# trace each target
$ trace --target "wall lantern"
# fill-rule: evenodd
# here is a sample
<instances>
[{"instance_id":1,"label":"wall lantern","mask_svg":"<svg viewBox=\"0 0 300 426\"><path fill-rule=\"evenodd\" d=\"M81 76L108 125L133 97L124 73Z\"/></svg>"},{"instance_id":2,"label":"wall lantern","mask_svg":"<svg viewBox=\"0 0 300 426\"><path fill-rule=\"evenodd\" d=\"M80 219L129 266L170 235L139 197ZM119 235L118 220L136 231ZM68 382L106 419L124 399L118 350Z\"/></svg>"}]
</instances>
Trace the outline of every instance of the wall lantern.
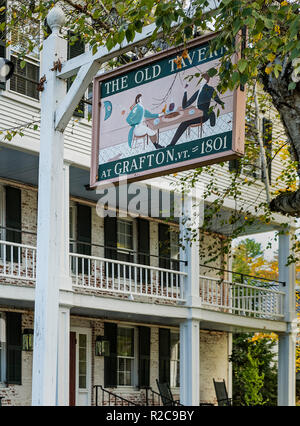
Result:
<instances>
[{"instance_id":1,"label":"wall lantern","mask_svg":"<svg viewBox=\"0 0 300 426\"><path fill-rule=\"evenodd\" d=\"M8 60L5 58L0 57L0 82L1 82L5 83L12 75L14 71L14 64L13 62Z\"/></svg>"},{"instance_id":2,"label":"wall lantern","mask_svg":"<svg viewBox=\"0 0 300 426\"><path fill-rule=\"evenodd\" d=\"M103 336L98 336L96 337L95 348L95 355L98 356L109 356L110 354L110 340Z\"/></svg>"},{"instance_id":3,"label":"wall lantern","mask_svg":"<svg viewBox=\"0 0 300 426\"><path fill-rule=\"evenodd\" d=\"M22 349L25 351L32 351L33 349L33 341L34 331L31 329L24 329L23 336L23 345Z\"/></svg>"}]
</instances>

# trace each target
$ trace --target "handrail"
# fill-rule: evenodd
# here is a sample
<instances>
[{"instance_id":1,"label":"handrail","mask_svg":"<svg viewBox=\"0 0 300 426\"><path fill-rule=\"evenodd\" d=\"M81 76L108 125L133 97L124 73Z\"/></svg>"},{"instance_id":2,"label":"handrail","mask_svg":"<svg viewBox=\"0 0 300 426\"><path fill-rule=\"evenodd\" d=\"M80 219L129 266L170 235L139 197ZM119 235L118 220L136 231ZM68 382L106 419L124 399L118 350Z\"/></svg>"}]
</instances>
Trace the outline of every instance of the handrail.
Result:
<instances>
[{"instance_id":1,"label":"handrail","mask_svg":"<svg viewBox=\"0 0 300 426\"><path fill-rule=\"evenodd\" d=\"M225 280L221 279L217 279L217 278L200 275L199 276L200 279L211 280L220 283L224 283L232 286L235 285L241 286L241 287L253 289L254 288L259 290L260 289L269 292L273 292L277 294L280 294L285 295L285 292L283 291L273 289L266 287L255 286L250 284L246 284L238 282Z\"/></svg>"},{"instance_id":2,"label":"handrail","mask_svg":"<svg viewBox=\"0 0 300 426\"><path fill-rule=\"evenodd\" d=\"M96 393L95 398L96 406L98 406L98 389L99 387L102 391L102 406L103 406L105 401L104 399L104 395L105 393L108 394L109 400L108 399L109 406L111 403L111 397L114 401L116 406L117 399L121 401L123 403L121 404L123 407L124 403L127 403L127 406L131 405L134 406L139 406L142 404L138 404L112 392L106 389L101 385L94 385L95 390L96 388Z\"/></svg>"},{"instance_id":3,"label":"handrail","mask_svg":"<svg viewBox=\"0 0 300 426\"><path fill-rule=\"evenodd\" d=\"M142 388L145 389L146 393L146 406L150 406L150 401L148 392L151 392L151 402L152 402L151 406L155 406L158 405L158 406L162 405L161 400L161 395L157 392L153 390L151 386L147 386L147 387ZM158 397L159 404L156 404L154 399L156 395L157 399Z\"/></svg>"},{"instance_id":4,"label":"handrail","mask_svg":"<svg viewBox=\"0 0 300 426\"><path fill-rule=\"evenodd\" d=\"M251 275L233 271L212 266L204 265L205 264L200 264L201 267L206 267L206 268L218 270L222 272L226 272L228 273L240 275L243 281L243 277L248 277L262 281L275 282L273 283L281 284L285 287L286 283L285 281L273 280L268 278Z\"/></svg>"},{"instance_id":5,"label":"handrail","mask_svg":"<svg viewBox=\"0 0 300 426\"><path fill-rule=\"evenodd\" d=\"M141 264L130 262L123 261L112 259L95 256L86 255L82 254L74 253L69 253L70 256L74 257L100 261L112 263L116 264L120 264L125 266L138 267L145 269L151 270L155 270L160 272L164 272L176 274L184 276L188 276L186 272L168 269L152 266Z\"/></svg>"},{"instance_id":6,"label":"handrail","mask_svg":"<svg viewBox=\"0 0 300 426\"><path fill-rule=\"evenodd\" d=\"M8 241L0 240L0 244L10 245L16 247L18 247L26 249L36 250L36 247L34 246L27 245L20 243L16 243Z\"/></svg>"}]
</instances>

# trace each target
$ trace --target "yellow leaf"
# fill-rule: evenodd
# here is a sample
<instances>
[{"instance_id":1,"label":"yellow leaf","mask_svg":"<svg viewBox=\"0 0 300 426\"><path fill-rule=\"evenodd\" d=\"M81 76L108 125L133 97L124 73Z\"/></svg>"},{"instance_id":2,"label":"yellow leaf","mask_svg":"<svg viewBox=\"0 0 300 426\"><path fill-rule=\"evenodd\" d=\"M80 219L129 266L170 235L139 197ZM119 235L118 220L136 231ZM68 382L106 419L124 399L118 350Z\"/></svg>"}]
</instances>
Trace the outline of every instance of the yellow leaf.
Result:
<instances>
[{"instance_id":1,"label":"yellow leaf","mask_svg":"<svg viewBox=\"0 0 300 426\"><path fill-rule=\"evenodd\" d=\"M273 67L271 66L267 66L265 69L265 73L269 75L272 71Z\"/></svg>"},{"instance_id":2,"label":"yellow leaf","mask_svg":"<svg viewBox=\"0 0 300 426\"><path fill-rule=\"evenodd\" d=\"M271 53L267 55L267 59L271 62L273 62L276 57L276 55Z\"/></svg>"}]
</instances>

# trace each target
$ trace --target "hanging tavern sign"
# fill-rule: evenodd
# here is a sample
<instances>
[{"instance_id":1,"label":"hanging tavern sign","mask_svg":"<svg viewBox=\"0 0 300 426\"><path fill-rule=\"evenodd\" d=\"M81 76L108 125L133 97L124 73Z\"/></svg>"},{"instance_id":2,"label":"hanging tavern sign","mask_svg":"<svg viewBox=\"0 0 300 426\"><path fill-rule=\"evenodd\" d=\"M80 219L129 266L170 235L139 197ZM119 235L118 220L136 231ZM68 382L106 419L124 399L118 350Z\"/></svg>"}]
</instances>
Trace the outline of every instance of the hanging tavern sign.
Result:
<instances>
[{"instance_id":1,"label":"hanging tavern sign","mask_svg":"<svg viewBox=\"0 0 300 426\"><path fill-rule=\"evenodd\" d=\"M132 63L94 79L93 118L93 140L91 174L91 187L106 183L116 182L125 177L129 181L138 180L176 172L240 157L243 153L244 139L245 92L238 90L220 95L216 91L217 77L210 78L206 71L213 67L217 67L220 59L224 53L223 48L209 55L209 43L213 35L196 38L183 48L177 47Z\"/></svg>"}]
</instances>

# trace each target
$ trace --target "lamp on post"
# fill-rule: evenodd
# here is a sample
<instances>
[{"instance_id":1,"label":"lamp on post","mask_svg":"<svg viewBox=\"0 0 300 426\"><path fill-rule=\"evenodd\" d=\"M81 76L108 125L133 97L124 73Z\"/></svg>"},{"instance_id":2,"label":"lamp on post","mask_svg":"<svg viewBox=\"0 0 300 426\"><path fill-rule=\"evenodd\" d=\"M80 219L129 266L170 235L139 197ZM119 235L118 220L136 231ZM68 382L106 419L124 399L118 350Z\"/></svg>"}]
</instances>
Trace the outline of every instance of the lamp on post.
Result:
<instances>
[{"instance_id":1,"label":"lamp on post","mask_svg":"<svg viewBox=\"0 0 300 426\"><path fill-rule=\"evenodd\" d=\"M110 354L110 341L104 336L98 336L96 337L95 346L95 355L98 356L109 356Z\"/></svg>"},{"instance_id":2,"label":"lamp on post","mask_svg":"<svg viewBox=\"0 0 300 426\"><path fill-rule=\"evenodd\" d=\"M13 62L5 58L0 57L0 81L1 83L5 83L12 75L15 67Z\"/></svg>"},{"instance_id":3,"label":"lamp on post","mask_svg":"<svg viewBox=\"0 0 300 426\"><path fill-rule=\"evenodd\" d=\"M22 346L23 351L33 351L33 339L34 333L33 329L24 329L23 336L23 348Z\"/></svg>"}]
</instances>

